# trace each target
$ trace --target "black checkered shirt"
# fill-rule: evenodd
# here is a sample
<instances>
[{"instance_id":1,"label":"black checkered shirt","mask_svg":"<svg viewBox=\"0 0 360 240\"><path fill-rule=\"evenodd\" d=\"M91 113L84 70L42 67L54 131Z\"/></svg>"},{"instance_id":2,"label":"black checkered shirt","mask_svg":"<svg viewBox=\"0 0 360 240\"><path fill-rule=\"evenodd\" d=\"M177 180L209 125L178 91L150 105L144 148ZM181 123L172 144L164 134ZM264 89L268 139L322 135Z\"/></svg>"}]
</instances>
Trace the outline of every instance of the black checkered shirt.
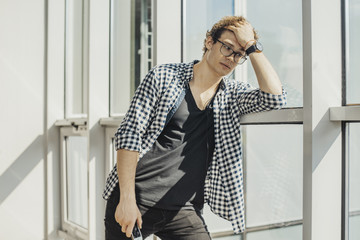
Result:
<instances>
[{"instance_id":1,"label":"black checkered shirt","mask_svg":"<svg viewBox=\"0 0 360 240\"><path fill-rule=\"evenodd\" d=\"M235 233L244 232L245 226L243 180L242 151L242 144L240 126L240 117L245 114L282 108L286 103L286 96L285 91L280 95L275 95L253 88L249 84L224 77L213 103L214 119L215 146L212 163L208 170L205 185L205 201L214 213L223 218L231 221ZM179 97L184 90L186 84L192 79L194 62L187 63L165 64L152 68L141 83L134 95L127 113L115 135L115 149L125 149L139 152L139 160L150 149L164 128L168 114L173 108ZM103 197L107 200L118 181L116 164L107 179Z\"/></svg>"}]
</instances>

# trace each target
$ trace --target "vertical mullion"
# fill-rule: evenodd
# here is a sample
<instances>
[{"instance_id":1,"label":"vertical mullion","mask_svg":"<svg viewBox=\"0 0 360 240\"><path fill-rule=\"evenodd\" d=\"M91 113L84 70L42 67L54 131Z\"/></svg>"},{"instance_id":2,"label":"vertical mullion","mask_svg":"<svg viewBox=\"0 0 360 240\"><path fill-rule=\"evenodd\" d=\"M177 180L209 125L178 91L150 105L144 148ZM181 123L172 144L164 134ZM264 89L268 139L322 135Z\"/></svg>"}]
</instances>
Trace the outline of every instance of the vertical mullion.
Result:
<instances>
[{"instance_id":1,"label":"vertical mullion","mask_svg":"<svg viewBox=\"0 0 360 240\"><path fill-rule=\"evenodd\" d=\"M348 240L349 238L349 145L347 140L349 139L349 127L348 123L344 122L342 122L342 197L341 195L342 200L341 229L341 239L344 240Z\"/></svg>"},{"instance_id":2,"label":"vertical mullion","mask_svg":"<svg viewBox=\"0 0 360 240\"><path fill-rule=\"evenodd\" d=\"M303 49L303 113L304 118L303 121L303 233L303 240L311 240L312 228L312 58L311 25L311 0L303 0L302 3Z\"/></svg>"},{"instance_id":3,"label":"vertical mullion","mask_svg":"<svg viewBox=\"0 0 360 240\"><path fill-rule=\"evenodd\" d=\"M349 126L346 122L342 122L341 126L342 144L342 194L341 198L342 203L341 216L341 240L349 240L349 168L349 156L348 158L349 148L348 150L349 145L347 140L349 139ZM347 103L346 94L347 96L347 89L346 82L348 74L349 50L348 51L349 41L349 0L341 0L341 34L342 56L342 106L345 106Z\"/></svg>"}]
</instances>

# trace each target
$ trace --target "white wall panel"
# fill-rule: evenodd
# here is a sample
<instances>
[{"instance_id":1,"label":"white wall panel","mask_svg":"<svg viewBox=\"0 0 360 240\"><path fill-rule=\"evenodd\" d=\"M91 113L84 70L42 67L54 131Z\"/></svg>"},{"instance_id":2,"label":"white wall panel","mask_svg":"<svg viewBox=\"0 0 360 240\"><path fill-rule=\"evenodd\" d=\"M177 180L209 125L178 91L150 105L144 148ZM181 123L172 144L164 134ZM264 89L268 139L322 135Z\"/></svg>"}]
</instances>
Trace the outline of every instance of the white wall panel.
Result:
<instances>
[{"instance_id":1,"label":"white wall panel","mask_svg":"<svg viewBox=\"0 0 360 240\"><path fill-rule=\"evenodd\" d=\"M0 141L1 148L0 153L0 239L42 239L44 232L44 186L43 157L44 93L44 0L29 1L25 0L14 1L10 0L2 0L0 8L0 98L1 120L0 130L1 134Z\"/></svg>"},{"instance_id":2,"label":"white wall panel","mask_svg":"<svg viewBox=\"0 0 360 240\"><path fill-rule=\"evenodd\" d=\"M341 124L330 122L329 115L329 107L341 105L341 22L340 1L333 0L329 1L321 0L317 1L305 0L303 6L304 60L303 58L304 70L304 162L304 204L303 211L304 221L303 230L304 240L317 239L323 239L336 240L340 239L341 229Z\"/></svg>"},{"instance_id":3,"label":"white wall panel","mask_svg":"<svg viewBox=\"0 0 360 240\"><path fill-rule=\"evenodd\" d=\"M60 166L60 153L59 149L60 143L59 128L53 125L58 120L64 118L64 46L65 0L49 0L48 5L48 87L48 103L47 101L48 115L47 123L48 129L48 152L47 159L48 163L47 174L48 186L47 190L48 208L48 234L50 239L56 239L57 235L57 230L60 229L61 223L61 212L60 208L61 204L60 197L60 176L59 172Z\"/></svg>"}]
</instances>

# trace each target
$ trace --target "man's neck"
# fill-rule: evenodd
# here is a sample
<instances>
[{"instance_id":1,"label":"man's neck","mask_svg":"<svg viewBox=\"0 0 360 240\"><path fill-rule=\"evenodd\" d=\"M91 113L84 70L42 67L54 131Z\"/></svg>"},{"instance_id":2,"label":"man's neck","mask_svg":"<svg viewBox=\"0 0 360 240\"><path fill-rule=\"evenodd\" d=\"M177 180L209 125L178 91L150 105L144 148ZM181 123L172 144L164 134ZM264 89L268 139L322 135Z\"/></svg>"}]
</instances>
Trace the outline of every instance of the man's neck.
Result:
<instances>
[{"instance_id":1,"label":"man's neck","mask_svg":"<svg viewBox=\"0 0 360 240\"><path fill-rule=\"evenodd\" d=\"M203 58L200 62L194 65L193 74L193 78L192 85L196 86L198 88L203 89L207 89L215 87L219 84L223 76L219 76L208 64Z\"/></svg>"}]
</instances>

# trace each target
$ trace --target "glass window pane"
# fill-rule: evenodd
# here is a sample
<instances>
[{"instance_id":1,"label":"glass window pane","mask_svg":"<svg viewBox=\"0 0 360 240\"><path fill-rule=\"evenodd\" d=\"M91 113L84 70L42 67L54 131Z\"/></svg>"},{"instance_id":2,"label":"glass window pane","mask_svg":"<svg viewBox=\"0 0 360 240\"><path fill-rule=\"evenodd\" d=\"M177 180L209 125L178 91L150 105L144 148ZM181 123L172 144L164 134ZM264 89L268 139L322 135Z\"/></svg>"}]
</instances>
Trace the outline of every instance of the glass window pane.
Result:
<instances>
[{"instance_id":1,"label":"glass window pane","mask_svg":"<svg viewBox=\"0 0 360 240\"><path fill-rule=\"evenodd\" d=\"M132 96L135 90L148 72L154 66L153 57L154 57L152 35L153 23L152 14L153 0L117 1L111 0L110 33L110 116L114 116L124 114L127 110Z\"/></svg>"},{"instance_id":2,"label":"glass window pane","mask_svg":"<svg viewBox=\"0 0 360 240\"><path fill-rule=\"evenodd\" d=\"M189 0L185 2L186 8L184 13L185 17L184 26L185 35L184 42L184 61L187 62L197 59L201 59L203 52L202 53L203 43L206 35L206 31L211 29L212 25L225 16L234 14L234 0ZM211 212L211 211L206 205L204 208L204 218L208 226L209 231L212 233L232 230L231 223L222 219ZM199 11L200 8L204 11Z\"/></svg>"},{"instance_id":3,"label":"glass window pane","mask_svg":"<svg viewBox=\"0 0 360 240\"><path fill-rule=\"evenodd\" d=\"M187 0L186 3L185 22L184 26L185 32L185 41L184 48L185 46L184 58L185 62L192 61L196 59L201 59L203 54L202 49L207 30L210 30L214 23L220 20L223 16L234 15L234 0ZM203 11L199 11L200 8Z\"/></svg>"},{"instance_id":4,"label":"glass window pane","mask_svg":"<svg viewBox=\"0 0 360 240\"><path fill-rule=\"evenodd\" d=\"M131 94L131 42L131 1L117 1L113 0L109 2L111 6L110 19L110 115L112 116L117 114L126 112L130 102Z\"/></svg>"},{"instance_id":5,"label":"glass window pane","mask_svg":"<svg viewBox=\"0 0 360 240\"><path fill-rule=\"evenodd\" d=\"M349 59L348 68L349 69L346 86L347 92L347 103L349 104L360 103L360 67L359 69L360 63L360 48L359 44L360 40L360 27L359 29L360 21L360 0L348 0L349 10L349 35L348 33L349 38L348 40L349 46L347 46L349 55Z\"/></svg>"},{"instance_id":6,"label":"glass window pane","mask_svg":"<svg viewBox=\"0 0 360 240\"><path fill-rule=\"evenodd\" d=\"M247 240L265 240L263 239L270 240L290 240L288 239L295 240L302 240L302 225L298 225L296 226L286 227L268 230L255 232L248 233L246 237Z\"/></svg>"},{"instance_id":7,"label":"glass window pane","mask_svg":"<svg viewBox=\"0 0 360 240\"><path fill-rule=\"evenodd\" d=\"M83 5L82 1L72 0L66 0L66 30L65 37L66 35L65 50L65 59L66 103L66 118L73 117L83 116L86 112L85 108L84 95L83 66Z\"/></svg>"},{"instance_id":8,"label":"glass window pane","mask_svg":"<svg viewBox=\"0 0 360 240\"><path fill-rule=\"evenodd\" d=\"M209 233L215 233L227 231L232 231L232 227L231 222L228 221L223 219L211 212L211 211L208 205L206 204L205 203L203 213L203 217L207 225Z\"/></svg>"},{"instance_id":9,"label":"glass window pane","mask_svg":"<svg viewBox=\"0 0 360 240\"><path fill-rule=\"evenodd\" d=\"M67 183L66 187L67 191L67 211L68 221L83 227L84 228L88 228L88 197L87 160L87 138L79 136L71 136L67 137L66 146L67 153L66 164L66 171Z\"/></svg>"},{"instance_id":10,"label":"glass window pane","mask_svg":"<svg viewBox=\"0 0 360 240\"><path fill-rule=\"evenodd\" d=\"M349 240L360 239L360 233L359 229L360 225L360 151L359 147L360 143L360 123L350 123L348 126L348 146L349 154L348 152L349 162L349 236Z\"/></svg>"},{"instance_id":11,"label":"glass window pane","mask_svg":"<svg viewBox=\"0 0 360 240\"><path fill-rule=\"evenodd\" d=\"M303 87L302 52L302 0L276 0L272 1L264 0L258 0L256 1L247 1L247 17L250 22L258 32L260 36L259 40L263 45L265 54L277 72L288 94L287 107L303 107ZM248 63L248 82L255 86L258 86L255 75L250 63Z\"/></svg>"},{"instance_id":12,"label":"glass window pane","mask_svg":"<svg viewBox=\"0 0 360 240\"><path fill-rule=\"evenodd\" d=\"M349 216L349 240L356 240L360 239L360 215Z\"/></svg>"},{"instance_id":13,"label":"glass window pane","mask_svg":"<svg viewBox=\"0 0 360 240\"><path fill-rule=\"evenodd\" d=\"M245 171L246 187L245 185L246 199L246 226L251 227L284 222L302 219L302 198L303 154L303 138L302 125L256 125L243 127L243 131Z\"/></svg>"}]
</instances>

